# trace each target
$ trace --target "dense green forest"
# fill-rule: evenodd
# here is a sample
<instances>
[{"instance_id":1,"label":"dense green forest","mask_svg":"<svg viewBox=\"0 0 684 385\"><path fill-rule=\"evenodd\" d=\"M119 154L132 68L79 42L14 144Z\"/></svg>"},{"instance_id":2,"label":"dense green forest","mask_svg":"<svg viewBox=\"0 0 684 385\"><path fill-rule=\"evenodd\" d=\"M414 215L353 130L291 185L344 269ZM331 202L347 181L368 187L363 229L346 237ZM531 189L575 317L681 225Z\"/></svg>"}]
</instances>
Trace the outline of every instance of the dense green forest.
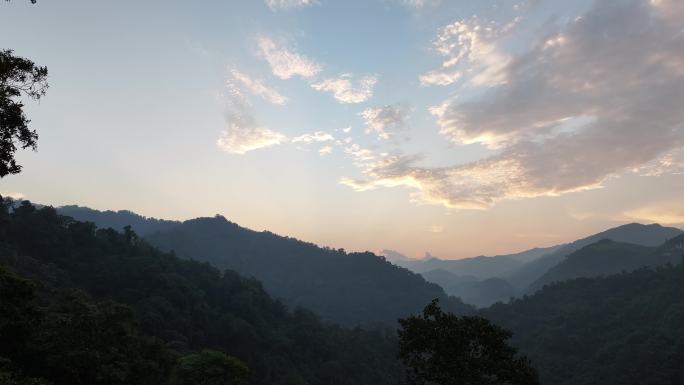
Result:
<instances>
[{"instance_id":1,"label":"dense green forest","mask_svg":"<svg viewBox=\"0 0 684 385\"><path fill-rule=\"evenodd\" d=\"M645 266L657 266L669 263L674 264L681 262L679 256L663 250L663 248L649 247L623 242L617 242L606 239L580 249L569 255L560 263L549 270L530 286L529 291L535 291L547 284L565 281L573 278L603 276L613 274L632 271Z\"/></svg>"},{"instance_id":2,"label":"dense green forest","mask_svg":"<svg viewBox=\"0 0 684 385\"><path fill-rule=\"evenodd\" d=\"M163 250L174 251L180 256L208 262L220 268L232 269L244 275L254 277L263 283L266 290L274 296L282 299L292 306L303 306L312 310L326 319L343 325L372 324L378 323L395 324L397 318L418 312L434 298L439 298L445 310L462 314L472 312L473 308L454 297L448 297L440 286L427 282L419 275L390 263L372 253L348 253L343 250L324 248L292 238L284 237L268 232L257 232L239 226L220 216L210 218L200 218L187 221L169 230L150 235L144 239Z\"/></svg>"},{"instance_id":3,"label":"dense green forest","mask_svg":"<svg viewBox=\"0 0 684 385\"><path fill-rule=\"evenodd\" d=\"M29 377L45 378L57 384L112 384L161 383L176 371L174 357L208 349L222 351L243 361L249 367L249 384L395 384L402 372L397 356L396 336L393 331L346 329L324 323L310 311L300 308L291 311L283 304L272 299L254 279L245 278L232 271L221 272L207 263L181 259L153 248L128 229L122 233L109 229L97 229L93 223L78 222L59 214L51 206L37 209L26 201L11 211L6 204L0 207L0 264L21 275L22 280L3 270L3 284L9 279L19 288L14 301L3 289L1 330L3 343L12 336L13 344L2 343L2 365ZM83 358L92 348L96 353L93 357ZM24 321L13 314L29 317Z\"/></svg>"},{"instance_id":4,"label":"dense green forest","mask_svg":"<svg viewBox=\"0 0 684 385\"><path fill-rule=\"evenodd\" d=\"M684 384L684 281L684 266L680 263L650 269L646 268L601 278L580 278L546 286L534 295L515 300L508 304L497 304L479 313L485 317L513 332L513 344L531 359L544 384L564 385L613 384ZM684 236L679 236L658 248L658 252L680 260L684 254ZM603 247L593 247L594 253Z\"/></svg>"},{"instance_id":5,"label":"dense green forest","mask_svg":"<svg viewBox=\"0 0 684 385\"><path fill-rule=\"evenodd\" d=\"M292 309L271 298L257 281L229 270L223 273L206 263L180 258L150 246L127 227L122 233L64 217L48 206L38 209L26 202L11 209L5 204L0 211L0 257L2 294L0 328L0 379L9 384L90 384L183 383L195 375L189 367L207 371L207 362L222 362L223 372L239 378L242 372L249 384L396 384L405 372L398 358L398 341L394 329L347 329L322 322L316 315L302 308ZM677 264L601 277L573 279L545 286L535 294L505 304L499 303L475 313L512 332L512 344L530 359L543 384L683 384L684 374L681 363L684 358L684 266ZM679 236L654 249L603 240L577 251L582 261L641 261L626 251L637 249L675 262L684 256L684 236ZM332 307L339 297L329 298Z\"/></svg>"}]
</instances>

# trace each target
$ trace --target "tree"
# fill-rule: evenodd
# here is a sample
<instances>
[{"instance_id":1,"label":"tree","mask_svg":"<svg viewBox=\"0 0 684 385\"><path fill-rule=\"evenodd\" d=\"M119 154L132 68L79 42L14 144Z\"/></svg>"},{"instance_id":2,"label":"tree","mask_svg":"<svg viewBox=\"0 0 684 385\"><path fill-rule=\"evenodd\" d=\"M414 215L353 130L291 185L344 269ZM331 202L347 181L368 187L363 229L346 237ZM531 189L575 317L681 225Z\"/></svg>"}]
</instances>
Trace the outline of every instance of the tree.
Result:
<instances>
[{"instance_id":1,"label":"tree","mask_svg":"<svg viewBox=\"0 0 684 385\"><path fill-rule=\"evenodd\" d=\"M24 104L18 99L22 96L37 100L45 95L48 87L47 78L48 72L47 68L37 66L30 60L14 55L12 50L0 50L0 178L10 174L18 174L21 170L21 166L16 163L15 156L18 145L23 149L30 148L36 150L38 136L35 130L31 130L28 126L29 121L23 111Z\"/></svg>"},{"instance_id":2,"label":"tree","mask_svg":"<svg viewBox=\"0 0 684 385\"><path fill-rule=\"evenodd\" d=\"M177 371L177 385L226 385L243 384L248 372L247 366L239 360L233 357L227 355L220 351L208 350L201 351L203 352L186 355L179 360Z\"/></svg>"},{"instance_id":3,"label":"tree","mask_svg":"<svg viewBox=\"0 0 684 385\"><path fill-rule=\"evenodd\" d=\"M539 385L537 374L526 358L516 357L516 351L506 343L512 334L480 317L459 317L453 314L443 312L435 299L423 310L423 314L399 320L400 357L407 369L407 379L410 384L423 385Z\"/></svg>"}]
</instances>

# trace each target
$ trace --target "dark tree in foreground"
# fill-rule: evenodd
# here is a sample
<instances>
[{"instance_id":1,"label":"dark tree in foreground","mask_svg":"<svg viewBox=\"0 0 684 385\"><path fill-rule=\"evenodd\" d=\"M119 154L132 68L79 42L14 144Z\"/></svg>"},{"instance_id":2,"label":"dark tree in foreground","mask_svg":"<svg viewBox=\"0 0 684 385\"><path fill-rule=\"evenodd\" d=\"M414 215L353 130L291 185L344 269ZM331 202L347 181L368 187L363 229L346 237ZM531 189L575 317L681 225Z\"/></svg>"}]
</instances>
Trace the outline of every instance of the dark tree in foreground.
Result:
<instances>
[{"instance_id":1,"label":"dark tree in foreground","mask_svg":"<svg viewBox=\"0 0 684 385\"><path fill-rule=\"evenodd\" d=\"M460 317L450 313L443 313L436 299L423 310L421 315L399 320L400 356L407 369L407 379L410 384L423 385L532 385L539 384L537 373L526 358L516 356L516 351L506 343L512 334L480 317Z\"/></svg>"},{"instance_id":2,"label":"dark tree in foreground","mask_svg":"<svg viewBox=\"0 0 684 385\"><path fill-rule=\"evenodd\" d=\"M44 96L48 87L47 80L48 71L46 67L38 67L30 60L20 57L14 56L12 50L0 50L0 178L10 174L18 174L21 170L21 166L16 163L15 154L18 146L23 149L30 148L36 150L38 136L36 132L28 127L29 121L26 117L23 110L24 104L19 100L22 96L37 100Z\"/></svg>"}]
</instances>

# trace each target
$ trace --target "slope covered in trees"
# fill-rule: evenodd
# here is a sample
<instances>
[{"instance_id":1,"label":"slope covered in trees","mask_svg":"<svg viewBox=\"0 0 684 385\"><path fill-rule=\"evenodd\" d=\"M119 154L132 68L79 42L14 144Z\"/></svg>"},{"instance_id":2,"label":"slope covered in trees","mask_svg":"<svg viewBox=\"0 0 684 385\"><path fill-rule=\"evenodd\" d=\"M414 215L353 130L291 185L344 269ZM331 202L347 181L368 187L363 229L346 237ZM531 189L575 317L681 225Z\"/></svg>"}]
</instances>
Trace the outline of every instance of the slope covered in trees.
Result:
<instances>
[{"instance_id":1,"label":"slope covered in trees","mask_svg":"<svg viewBox=\"0 0 684 385\"><path fill-rule=\"evenodd\" d=\"M67 216L79 221L85 221L94 223L101 228L111 228L119 231L123 231L124 227L129 226L140 236L144 236L156 232L167 230L181 223L177 221L159 219L142 216L133 212L126 210L113 211L111 210L101 211L75 205L60 206L56 210L61 214Z\"/></svg>"},{"instance_id":2,"label":"slope covered in trees","mask_svg":"<svg viewBox=\"0 0 684 385\"><path fill-rule=\"evenodd\" d=\"M526 264L521 267L501 276L508 281L521 293L527 292L532 284L553 267L559 264L570 254L584 247L605 239L621 242L627 242L637 245L654 247L683 233L680 229L662 226L657 224L646 225L633 223L613 228L572 242L558 249L551 253Z\"/></svg>"},{"instance_id":3,"label":"slope covered in trees","mask_svg":"<svg viewBox=\"0 0 684 385\"><path fill-rule=\"evenodd\" d=\"M326 319L346 325L383 323L395 326L397 318L418 312L434 298L439 298L445 310L462 314L472 312L472 308L453 297L448 297L440 286L425 281L421 276L401 267L396 266L369 252L361 253L347 253L342 250L323 248L291 238L279 236L269 232L257 232L243 228L219 216L212 218L200 218L188 221L167 231L145 237L152 244L163 250L174 251L181 257L196 258L222 268L232 269L244 275L254 277L263 283L268 292L294 306L303 306L311 309Z\"/></svg>"},{"instance_id":4,"label":"slope covered in trees","mask_svg":"<svg viewBox=\"0 0 684 385\"><path fill-rule=\"evenodd\" d=\"M497 304L479 313L485 317L513 332L513 344L529 357L539 372L543 384L565 385L612 384L684 384L684 322L684 265L665 265L654 269L643 268L632 272L597 278L580 278L547 286L534 295L515 300L508 304ZM682 258L684 239L678 238L658 249L673 258Z\"/></svg>"},{"instance_id":5,"label":"slope covered in trees","mask_svg":"<svg viewBox=\"0 0 684 385\"><path fill-rule=\"evenodd\" d=\"M158 251L140 239L128 228L123 234L110 229L97 229L93 224L74 221L49 207L38 209L25 202L10 212L5 204L0 209L0 264L36 282L37 303L42 307L57 308L63 305L64 290L78 288L93 298L80 301L88 318L112 313L110 305L95 305L103 301L115 301L113 310L127 305L135 318L125 322L126 309L112 321L116 326L121 319L130 338L120 334L126 340L158 338L165 343L155 343L149 348L160 349L160 355L190 354L207 348L222 351L245 362L249 369L249 384L303 384L307 383L364 384L395 384L402 370L396 358L396 339L393 332L350 330L323 323L313 313L300 308L290 311L281 303L270 298L257 281L243 277L232 271L221 272L208 264L190 260L182 260L171 254ZM50 352L70 361L64 370L77 370L83 345L72 346L67 342L81 339L96 331L85 324L75 324L62 339L49 339L55 343ZM126 357L119 357L106 362L103 370L118 371ZM21 357L3 352L0 364L9 360L10 364L23 362ZM91 383L54 378L54 384ZM85 319L80 313L66 312L65 319ZM153 354L153 360L166 361ZM165 383L158 380L141 383ZM35 332L39 326L30 324Z\"/></svg>"},{"instance_id":6,"label":"slope covered in trees","mask_svg":"<svg viewBox=\"0 0 684 385\"><path fill-rule=\"evenodd\" d=\"M585 247L569 255L559 264L552 268L529 287L531 292L537 290L545 285L555 282L560 282L575 278L600 276L632 271L642 267L663 265L668 263L675 264L680 262L678 257L665 253L659 248L636 245L631 243L617 242L606 239Z\"/></svg>"}]
</instances>

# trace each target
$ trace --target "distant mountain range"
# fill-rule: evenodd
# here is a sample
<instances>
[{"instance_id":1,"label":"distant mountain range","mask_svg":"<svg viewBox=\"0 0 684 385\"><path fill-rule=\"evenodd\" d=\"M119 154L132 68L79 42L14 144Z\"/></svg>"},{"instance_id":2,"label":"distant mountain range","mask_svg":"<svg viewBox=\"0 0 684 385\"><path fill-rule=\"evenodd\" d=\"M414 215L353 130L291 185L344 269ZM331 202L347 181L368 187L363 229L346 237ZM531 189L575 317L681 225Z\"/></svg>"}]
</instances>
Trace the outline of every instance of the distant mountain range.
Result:
<instances>
[{"instance_id":1,"label":"distant mountain range","mask_svg":"<svg viewBox=\"0 0 684 385\"><path fill-rule=\"evenodd\" d=\"M228 268L259 279L270 293L292 305L301 305L312 309L326 318L344 324L363 322L388 322L417 309L432 296L446 299L447 305L460 312L473 311L461 302L447 296L457 297L467 304L483 307L537 290L547 284L573 278L598 276L660 264L649 258L655 247L683 233L677 228L632 223L620 226L565 244L542 248L536 248L513 254L475 257L458 260L447 260L428 255L418 261L393 250L381 250L382 259L371 253L351 253L325 248L267 232L256 232L239 226L221 217L203 218L182 222L147 218L128 211L100 211L78 206L65 206L58 209L62 214L119 230L128 225L154 245L164 250L173 250L180 256L209 262L222 269ZM603 240L615 241L592 246L588 251L582 249ZM406 269L423 276L424 280Z\"/></svg>"},{"instance_id":2,"label":"distant mountain range","mask_svg":"<svg viewBox=\"0 0 684 385\"><path fill-rule=\"evenodd\" d=\"M481 256L456 260L447 260L431 257L418 260L409 258L396 251L384 250L384 255L390 260L424 276L428 281L436 283L443 287L447 293L461 298L467 303L482 307L500 301L506 302L509 298L535 291L545 284L577 277L589 277L631 270L656 263L644 256L635 256L638 250L647 254L652 251L649 247L654 247L681 234L682 230L670 227L664 227L657 224L647 225L632 223L606 230L570 243L543 248L537 248L514 254L487 257ZM583 268L578 267L575 258L569 261L565 258L585 247L602 240L612 240L626 245L607 244L595 247L607 254L588 260L583 260ZM610 257L611 248L615 248L614 253ZM587 251L590 255L592 250Z\"/></svg>"}]
</instances>

